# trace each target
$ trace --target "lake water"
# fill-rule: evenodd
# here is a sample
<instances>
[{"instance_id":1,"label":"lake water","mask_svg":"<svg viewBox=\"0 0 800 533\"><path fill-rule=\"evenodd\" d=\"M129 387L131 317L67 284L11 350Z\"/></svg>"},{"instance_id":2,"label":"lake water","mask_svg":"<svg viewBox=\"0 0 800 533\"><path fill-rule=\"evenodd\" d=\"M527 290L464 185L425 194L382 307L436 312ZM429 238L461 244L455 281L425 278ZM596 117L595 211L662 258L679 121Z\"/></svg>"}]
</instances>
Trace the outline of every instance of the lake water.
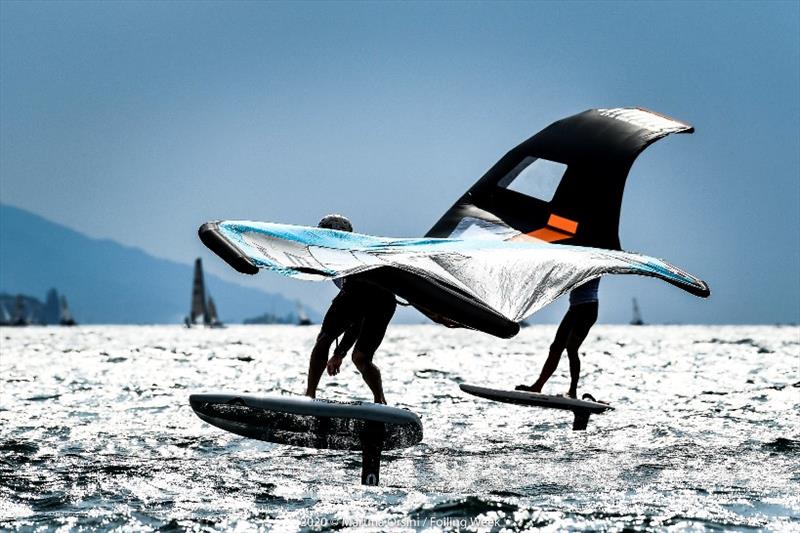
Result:
<instances>
[{"instance_id":1,"label":"lake water","mask_svg":"<svg viewBox=\"0 0 800 533\"><path fill-rule=\"evenodd\" d=\"M388 403L418 412L424 424L424 440L416 447L385 452L379 488L359 485L360 454L280 446L241 438L205 424L189 409L188 394L223 389L254 393L298 393L304 389L307 358L318 327L236 326L215 330L160 326L35 327L0 329L0 529L105 528L141 529L418 530L596 530L729 529L800 530L800 329L796 326L596 326L583 346L583 375L579 390L612 403L616 410L592 417L586 432L572 432L570 413L495 403L463 394L457 384L468 383L504 388L535 380L556 326L533 326L511 340L433 326L392 326L375 360L382 370ZM342 400L371 398L349 359L337 378L323 377L319 397ZM568 386L566 357L544 392L563 393Z\"/></svg>"}]
</instances>

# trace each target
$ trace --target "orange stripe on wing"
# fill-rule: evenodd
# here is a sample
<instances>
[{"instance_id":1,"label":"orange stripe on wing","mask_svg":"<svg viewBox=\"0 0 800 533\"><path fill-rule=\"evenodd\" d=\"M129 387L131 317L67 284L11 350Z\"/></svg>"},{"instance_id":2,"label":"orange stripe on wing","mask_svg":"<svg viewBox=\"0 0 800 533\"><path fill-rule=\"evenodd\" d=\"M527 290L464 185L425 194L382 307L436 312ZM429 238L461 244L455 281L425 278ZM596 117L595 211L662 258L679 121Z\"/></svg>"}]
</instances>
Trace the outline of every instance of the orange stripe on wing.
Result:
<instances>
[{"instance_id":1,"label":"orange stripe on wing","mask_svg":"<svg viewBox=\"0 0 800 533\"><path fill-rule=\"evenodd\" d=\"M578 222L562 217L558 216L554 214L551 214L548 221L548 225L554 228L561 230L571 234L575 234L578 226Z\"/></svg>"},{"instance_id":2,"label":"orange stripe on wing","mask_svg":"<svg viewBox=\"0 0 800 533\"><path fill-rule=\"evenodd\" d=\"M542 228L526 234L532 237L543 241L550 242L555 242L566 239L571 238L573 235L559 231L549 228Z\"/></svg>"}]
</instances>

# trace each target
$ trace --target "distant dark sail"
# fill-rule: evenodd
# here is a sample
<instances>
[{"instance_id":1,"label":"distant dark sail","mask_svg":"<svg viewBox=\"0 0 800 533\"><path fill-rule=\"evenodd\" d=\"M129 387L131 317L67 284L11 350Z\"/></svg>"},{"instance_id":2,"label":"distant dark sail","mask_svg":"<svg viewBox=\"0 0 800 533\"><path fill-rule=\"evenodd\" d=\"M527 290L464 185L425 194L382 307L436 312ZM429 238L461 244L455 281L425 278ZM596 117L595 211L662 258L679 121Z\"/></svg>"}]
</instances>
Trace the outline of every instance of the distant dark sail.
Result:
<instances>
[{"instance_id":1,"label":"distant dark sail","mask_svg":"<svg viewBox=\"0 0 800 533\"><path fill-rule=\"evenodd\" d=\"M59 324L61 309L61 299L60 301L57 289L53 288L48 291L42 315L42 321L46 324Z\"/></svg>"},{"instance_id":2,"label":"distant dark sail","mask_svg":"<svg viewBox=\"0 0 800 533\"><path fill-rule=\"evenodd\" d=\"M297 325L305 326L313 324L304 309L301 303L296 301L297 309Z\"/></svg>"},{"instance_id":3,"label":"distant dark sail","mask_svg":"<svg viewBox=\"0 0 800 533\"><path fill-rule=\"evenodd\" d=\"M208 320L206 324L211 327L223 327L223 323L219 319L217 312L217 310L212 297L209 295L207 300Z\"/></svg>"},{"instance_id":4,"label":"distant dark sail","mask_svg":"<svg viewBox=\"0 0 800 533\"><path fill-rule=\"evenodd\" d=\"M70 310L65 296L62 295L60 299L60 303L59 324L66 326L73 326L77 324Z\"/></svg>"},{"instance_id":5,"label":"distant dark sail","mask_svg":"<svg viewBox=\"0 0 800 533\"><path fill-rule=\"evenodd\" d=\"M209 295L207 302L207 306L209 317L209 322L213 323L214 322L218 321L218 319L215 305L212 298Z\"/></svg>"},{"instance_id":6,"label":"distant dark sail","mask_svg":"<svg viewBox=\"0 0 800 533\"><path fill-rule=\"evenodd\" d=\"M195 262L190 313L188 319L188 324L196 324L198 318L201 318L204 324L208 324L209 320L206 301L204 279L201 259L197 258Z\"/></svg>"},{"instance_id":7,"label":"distant dark sail","mask_svg":"<svg viewBox=\"0 0 800 533\"><path fill-rule=\"evenodd\" d=\"M11 315L3 302L0 302L0 325L9 325L12 323L12 319Z\"/></svg>"},{"instance_id":8,"label":"distant dark sail","mask_svg":"<svg viewBox=\"0 0 800 533\"><path fill-rule=\"evenodd\" d=\"M15 307L12 319L12 325L19 326L25 326L31 324L32 320L22 295L17 295L15 302Z\"/></svg>"},{"instance_id":9,"label":"distant dark sail","mask_svg":"<svg viewBox=\"0 0 800 533\"><path fill-rule=\"evenodd\" d=\"M630 323L632 325L644 325L644 321L643 321L636 297L633 300L633 314L632 319Z\"/></svg>"}]
</instances>

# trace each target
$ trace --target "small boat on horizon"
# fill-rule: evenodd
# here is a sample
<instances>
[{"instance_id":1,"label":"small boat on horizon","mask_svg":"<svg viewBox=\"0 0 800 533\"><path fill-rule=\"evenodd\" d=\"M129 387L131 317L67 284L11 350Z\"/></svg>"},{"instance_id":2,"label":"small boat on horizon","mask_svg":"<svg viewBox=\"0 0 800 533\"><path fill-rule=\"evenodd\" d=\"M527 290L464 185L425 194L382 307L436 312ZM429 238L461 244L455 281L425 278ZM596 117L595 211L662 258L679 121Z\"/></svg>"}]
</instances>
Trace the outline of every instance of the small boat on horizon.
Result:
<instances>
[{"instance_id":1,"label":"small boat on horizon","mask_svg":"<svg viewBox=\"0 0 800 533\"><path fill-rule=\"evenodd\" d=\"M633 298L633 315L629 325L633 325L637 326L645 324L642 318L640 310L636 298Z\"/></svg>"},{"instance_id":2,"label":"small boat on horizon","mask_svg":"<svg viewBox=\"0 0 800 533\"><path fill-rule=\"evenodd\" d=\"M305 326L312 325L312 322L305 311L301 303L298 300L297 305L297 325L301 326Z\"/></svg>"}]
</instances>

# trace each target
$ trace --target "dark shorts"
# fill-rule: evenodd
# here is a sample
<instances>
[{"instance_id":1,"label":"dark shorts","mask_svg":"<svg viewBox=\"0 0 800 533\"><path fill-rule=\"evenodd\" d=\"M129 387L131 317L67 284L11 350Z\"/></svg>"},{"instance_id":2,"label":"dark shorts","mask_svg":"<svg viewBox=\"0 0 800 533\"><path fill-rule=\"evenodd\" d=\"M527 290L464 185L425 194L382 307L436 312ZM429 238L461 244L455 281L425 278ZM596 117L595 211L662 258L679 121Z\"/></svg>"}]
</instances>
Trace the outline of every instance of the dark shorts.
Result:
<instances>
[{"instance_id":1,"label":"dark shorts","mask_svg":"<svg viewBox=\"0 0 800 533\"><path fill-rule=\"evenodd\" d=\"M573 306L588 303L598 302L598 294L600 278L596 278L581 285L570 292L569 299L570 305Z\"/></svg>"},{"instance_id":2,"label":"dark shorts","mask_svg":"<svg viewBox=\"0 0 800 533\"><path fill-rule=\"evenodd\" d=\"M365 354L372 355L380 345L384 337L388 325L396 309L396 301L393 294L378 287L364 283L355 283L350 280L334 299L323 320L321 331L334 338L341 336L351 325L357 324L360 329L354 348Z\"/></svg>"},{"instance_id":3,"label":"dark shorts","mask_svg":"<svg viewBox=\"0 0 800 533\"><path fill-rule=\"evenodd\" d=\"M570 350L577 350L585 339L589 331L597 319L598 313L598 302L589 302L573 305L571 305L565 316L560 324L553 342L553 346L560 350L566 348Z\"/></svg>"}]
</instances>

